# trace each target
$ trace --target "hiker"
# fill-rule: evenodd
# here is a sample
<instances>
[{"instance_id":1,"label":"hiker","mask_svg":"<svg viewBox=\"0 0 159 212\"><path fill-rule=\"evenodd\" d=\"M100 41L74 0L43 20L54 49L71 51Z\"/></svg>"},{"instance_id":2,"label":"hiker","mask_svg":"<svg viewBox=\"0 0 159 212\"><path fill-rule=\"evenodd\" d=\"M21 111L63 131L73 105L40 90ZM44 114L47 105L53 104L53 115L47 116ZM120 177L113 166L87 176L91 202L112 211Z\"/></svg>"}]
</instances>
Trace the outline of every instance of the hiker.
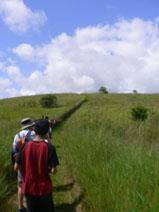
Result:
<instances>
[{"instance_id":1,"label":"hiker","mask_svg":"<svg viewBox=\"0 0 159 212\"><path fill-rule=\"evenodd\" d=\"M22 169L22 184L23 182L22 193L26 196L27 210L29 212L54 212L54 205L52 195L52 190L53 188L51 179L48 172L55 174L57 170L56 167L59 163L55 148L52 144L45 142L48 136L49 126L49 121L45 119L40 119L35 122L35 131L36 135L34 139L28 143L24 143L20 150L18 157L15 163L14 168L16 170Z\"/></svg>"},{"instance_id":2,"label":"hiker","mask_svg":"<svg viewBox=\"0 0 159 212\"><path fill-rule=\"evenodd\" d=\"M34 127L34 123L30 118L26 118L21 121L21 131L17 134L15 135L13 143L13 148L12 152L13 158L12 160L16 160L18 156L19 152L23 142L27 142L31 140L35 137ZM27 209L23 206L23 202L22 185L22 173L20 169L18 172L18 212L25 212L26 210Z\"/></svg>"},{"instance_id":3,"label":"hiker","mask_svg":"<svg viewBox=\"0 0 159 212\"><path fill-rule=\"evenodd\" d=\"M47 116L44 118L49 121L49 137L51 140L52 131L53 125L57 124L56 123L56 120L49 120L49 117Z\"/></svg>"}]
</instances>

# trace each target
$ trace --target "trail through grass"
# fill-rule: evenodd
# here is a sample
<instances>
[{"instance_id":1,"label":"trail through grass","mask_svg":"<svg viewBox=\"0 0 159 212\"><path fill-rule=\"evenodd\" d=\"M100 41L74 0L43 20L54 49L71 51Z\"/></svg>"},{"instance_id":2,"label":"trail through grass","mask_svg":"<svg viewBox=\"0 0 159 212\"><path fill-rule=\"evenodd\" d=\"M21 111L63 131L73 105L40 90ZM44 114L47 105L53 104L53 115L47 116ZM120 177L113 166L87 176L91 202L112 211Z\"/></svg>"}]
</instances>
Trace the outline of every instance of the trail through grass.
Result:
<instances>
[{"instance_id":1,"label":"trail through grass","mask_svg":"<svg viewBox=\"0 0 159 212\"><path fill-rule=\"evenodd\" d=\"M14 199L17 188L17 178L16 174L13 170L13 167L11 163L10 154L12 147L14 135L20 130L20 121L25 117L29 117L33 120L41 118L43 115L48 116L52 119L55 119L61 115L65 112L69 110L75 105L76 105L83 100L83 96L74 94L58 94L57 97L59 106L56 108L46 109L48 108L43 108L39 105L39 101L42 95L31 97L25 97L15 98L0 100L0 116L1 120L0 125L0 135L1 133L0 142L0 210L6 211L13 212L15 211L17 207L14 203Z\"/></svg>"},{"instance_id":2,"label":"trail through grass","mask_svg":"<svg viewBox=\"0 0 159 212\"><path fill-rule=\"evenodd\" d=\"M74 176L74 180L80 185L83 196L82 200L83 212L93 212L97 211L104 212L142 211L147 212L152 211L156 212L159 211L159 150L159 131L157 127L159 122L158 109L159 104L158 95L105 95L93 94L87 96L88 100L65 124L60 130L60 134L55 135L56 142L63 141L64 154L63 155L69 171ZM134 122L130 116L132 106L141 104L152 109L148 119L144 122Z\"/></svg>"},{"instance_id":3,"label":"trail through grass","mask_svg":"<svg viewBox=\"0 0 159 212\"><path fill-rule=\"evenodd\" d=\"M56 176L53 176L54 188L54 199L57 212L73 212L77 211L88 212L123 212L127 211L132 212L159 212L159 132L158 128L159 124L159 95L107 94L109 95L97 94L86 94L87 102L58 128L53 132L53 142L56 147L60 162ZM150 109L149 118L144 122L134 122L131 118L131 108L137 105L142 105ZM7 170L8 164L5 158L1 165ZM0 154L7 158L3 151ZM4 146L5 152L8 150ZM2 124L2 129L5 130Z\"/></svg>"}]
</instances>

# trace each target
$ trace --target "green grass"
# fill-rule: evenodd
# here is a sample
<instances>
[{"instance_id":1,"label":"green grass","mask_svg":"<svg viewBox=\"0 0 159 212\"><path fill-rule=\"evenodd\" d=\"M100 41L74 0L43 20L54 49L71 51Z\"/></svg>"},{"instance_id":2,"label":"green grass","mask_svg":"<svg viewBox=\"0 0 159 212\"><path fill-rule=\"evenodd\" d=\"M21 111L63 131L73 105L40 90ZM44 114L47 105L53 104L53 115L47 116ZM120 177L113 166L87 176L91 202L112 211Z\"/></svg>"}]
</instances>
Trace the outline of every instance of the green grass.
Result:
<instances>
[{"instance_id":1,"label":"green grass","mask_svg":"<svg viewBox=\"0 0 159 212\"><path fill-rule=\"evenodd\" d=\"M78 104L84 98L82 95L68 94L57 94L57 98L58 106L57 108L43 108L39 105L39 101L42 95L27 97L23 97L6 99L0 100L0 138L0 205L5 201L3 205L7 204L5 200L9 195L16 191L16 183L17 179L16 174L13 170L13 167L11 163L10 154L12 147L13 141L15 134L20 131L20 123L23 118L29 117L33 120L39 119L43 116L49 116L50 119L55 119L66 111L71 109L74 105Z\"/></svg>"},{"instance_id":2,"label":"green grass","mask_svg":"<svg viewBox=\"0 0 159 212\"><path fill-rule=\"evenodd\" d=\"M10 150L15 133L19 130L19 121L24 117L29 117L33 119L37 119L43 115L47 115L54 118L59 116L64 112L72 108L72 106L80 102L85 96L87 100L77 111L53 132L53 142L56 147L60 162L58 169L58 173L53 178L55 188L54 193L54 198L58 211L73 212L78 204L82 203L83 207L82 212L142 212L155 212L159 211L159 128L159 94L152 95L130 94L87 94L79 95L71 94L69 95L63 94L58 95L59 107L55 109L43 109L37 104L40 96L9 99L0 101L0 115L1 119L0 128L1 137L0 144L0 198L6 197L10 191L9 184L14 182L12 175L10 160ZM150 109L147 121L133 121L131 115L131 108L140 105ZM74 188L74 180L76 185L80 186L80 196ZM33 99L32 106L27 102ZM11 177L7 178L8 174Z\"/></svg>"},{"instance_id":3,"label":"green grass","mask_svg":"<svg viewBox=\"0 0 159 212\"><path fill-rule=\"evenodd\" d=\"M60 130L60 134L55 135L55 142L60 143L63 147L63 164L67 166L76 181L81 187L84 197L82 201L83 205L83 211L98 211L102 212L123 211L159 211L159 150L159 131L158 127L159 119L158 117L159 95L130 95L115 94L109 95L93 94L87 95L87 101L63 126ZM131 118L131 108L136 105L141 105L150 108L149 118L144 122L134 122Z\"/></svg>"}]
</instances>

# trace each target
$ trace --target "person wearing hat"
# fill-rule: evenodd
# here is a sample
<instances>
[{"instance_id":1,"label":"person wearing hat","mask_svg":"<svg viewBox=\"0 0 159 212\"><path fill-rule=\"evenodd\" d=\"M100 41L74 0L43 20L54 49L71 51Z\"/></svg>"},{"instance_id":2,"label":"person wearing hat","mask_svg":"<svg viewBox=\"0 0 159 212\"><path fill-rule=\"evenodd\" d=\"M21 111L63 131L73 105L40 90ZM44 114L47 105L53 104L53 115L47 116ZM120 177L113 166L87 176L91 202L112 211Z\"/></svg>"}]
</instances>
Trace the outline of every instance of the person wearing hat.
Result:
<instances>
[{"instance_id":1,"label":"person wearing hat","mask_svg":"<svg viewBox=\"0 0 159 212\"><path fill-rule=\"evenodd\" d=\"M36 135L34 139L28 143L24 143L21 148L17 159L15 163L14 168L16 170L22 169L22 183L23 181L22 193L26 196L27 210L29 212L54 212L54 205L52 195L52 191L53 187L51 179L49 173L55 174L57 170L57 165L59 165L58 157L57 156L55 147L51 144L44 141L48 138L49 126L49 121L44 119L40 119L35 122L35 131Z\"/></svg>"},{"instance_id":2,"label":"person wearing hat","mask_svg":"<svg viewBox=\"0 0 159 212\"><path fill-rule=\"evenodd\" d=\"M17 159L20 149L23 143L29 142L29 141L34 139L35 135L34 127L35 123L29 118L26 118L21 121L21 131L15 135L13 143L13 156L15 160ZM23 202L22 185L22 173L20 169L18 172L18 212L25 212L26 210L27 209L23 206Z\"/></svg>"}]
</instances>

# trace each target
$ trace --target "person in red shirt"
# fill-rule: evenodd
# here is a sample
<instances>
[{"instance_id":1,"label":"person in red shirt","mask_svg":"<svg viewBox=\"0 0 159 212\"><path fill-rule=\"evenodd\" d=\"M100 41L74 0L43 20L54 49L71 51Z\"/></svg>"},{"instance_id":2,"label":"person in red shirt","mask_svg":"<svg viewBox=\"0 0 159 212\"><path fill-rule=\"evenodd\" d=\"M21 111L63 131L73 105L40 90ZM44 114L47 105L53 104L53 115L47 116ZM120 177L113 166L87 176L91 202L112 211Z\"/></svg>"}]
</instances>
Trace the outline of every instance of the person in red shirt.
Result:
<instances>
[{"instance_id":1,"label":"person in red shirt","mask_svg":"<svg viewBox=\"0 0 159 212\"><path fill-rule=\"evenodd\" d=\"M47 116L44 118L49 121L49 134L48 132L50 140L52 136L52 131L53 127L56 123L56 122L55 118L54 120L49 120L49 117Z\"/></svg>"},{"instance_id":2,"label":"person in red shirt","mask_svg":"<svg viewBox=\"0 0 159 212\"><path fill-rule=\"evenodd\" d=\"M44 119L40 119L35 122L35 131L36 135L33 141L23 144L20 150L18 157L14 166L14 170L22 169L22 192L26 197L27 208L28 212L54 212L54 205L52 195L52 190L53 188L51 179L48 172L55 174L57 170L57 166L59 163L55 148L52 144L45 142L48 137L49 125L49 121Z\"/></svg>"}]
</instances>

